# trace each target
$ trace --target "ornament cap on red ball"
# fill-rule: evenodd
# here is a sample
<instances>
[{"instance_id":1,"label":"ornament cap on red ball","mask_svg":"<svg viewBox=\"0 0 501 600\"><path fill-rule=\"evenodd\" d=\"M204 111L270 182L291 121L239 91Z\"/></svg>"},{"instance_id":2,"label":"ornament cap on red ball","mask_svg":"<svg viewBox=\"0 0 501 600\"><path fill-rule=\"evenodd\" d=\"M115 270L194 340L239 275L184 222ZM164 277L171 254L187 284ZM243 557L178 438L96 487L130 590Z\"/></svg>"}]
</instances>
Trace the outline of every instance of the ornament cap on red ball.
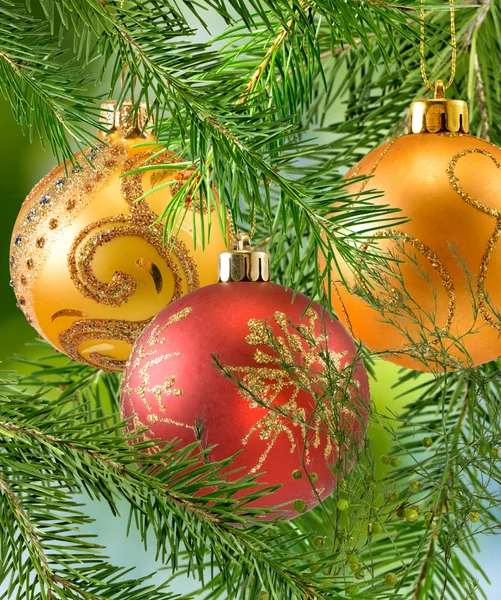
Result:
<instances>
[{"instance_id":1,"label":"ornament cap on red ball","mask_svg":"<svg viewBox=\"0 0 501 600\"><path fill-rule=\"evenodd\" d=\"M252 250L251 245L250 236L246 233L239 233L237 237L237 242L234 250L220 253L218 266L219 276L219 281L224 283L245 281L254 282L268 282L270 279L270 267L269 254L266 252Z\"/></svg>"},{"instance_id":2,"label":"ornament cap on red ball","mask_svg":"<svg viewBox=\"0 0 501 600\"><path fill-rule=\"evenodd\" d=\"M146 437L166 441L176 439L184 446L197 440L211 449L208 460L219 461L235 456L226 476L231 480L248 475L259 475L258 486L277 486L276 491L251 502L253 507L281 507L268 514L268 518L279 516L290 519L314 507L332 493L339 479L350 470L363 443L368 419L369 397L368 378L352 338L338 321L332 320L326 310L305 296L269 282L269 254L252 250L248 234L239 234L233 251L221 253L219 258L220 282L194 291L171 304L159 314L138 338L125 371L121 391L121 409L124 418L132 417L132 427L147 427ZM336 368L340 377L333 389L323 376L326 368ZM224 376L215 366L214 355L225 370Z\"/></svg>"}]
</instances>

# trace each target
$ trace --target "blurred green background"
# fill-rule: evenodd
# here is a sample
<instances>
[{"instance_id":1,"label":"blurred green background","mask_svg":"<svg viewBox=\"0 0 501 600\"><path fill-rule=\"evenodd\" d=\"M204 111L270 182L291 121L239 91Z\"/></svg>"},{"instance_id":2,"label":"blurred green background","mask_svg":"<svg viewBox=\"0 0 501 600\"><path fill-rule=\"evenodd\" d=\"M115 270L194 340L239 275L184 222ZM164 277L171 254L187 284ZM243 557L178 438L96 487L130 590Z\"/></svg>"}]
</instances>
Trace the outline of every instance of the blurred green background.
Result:
<instances>
[{"instance_id":1,"label":"blurred green background","mask_svg":"<svg viewBox=\"0 0 501 600\"><path fill-rule=\"evenodd\" d=\"M1 254L0 269L0 340L0 358L3 363L3 368L10 368L13 364L6 360L15 352L25 351L22 346L37 334L25 320L23 314L17 307L14 293L9 284L10 279L9 268L9 249L12 230L22 202L34 184L48 172L54 164L54 159L49 152L44 152L39 140L34 140L32 144L14 120L9 105L2 99L0 103L0 135L4 142L0 147L0 177L3 201L3 216L0 222L0 250Z\"/></svg>"}]
</instances>

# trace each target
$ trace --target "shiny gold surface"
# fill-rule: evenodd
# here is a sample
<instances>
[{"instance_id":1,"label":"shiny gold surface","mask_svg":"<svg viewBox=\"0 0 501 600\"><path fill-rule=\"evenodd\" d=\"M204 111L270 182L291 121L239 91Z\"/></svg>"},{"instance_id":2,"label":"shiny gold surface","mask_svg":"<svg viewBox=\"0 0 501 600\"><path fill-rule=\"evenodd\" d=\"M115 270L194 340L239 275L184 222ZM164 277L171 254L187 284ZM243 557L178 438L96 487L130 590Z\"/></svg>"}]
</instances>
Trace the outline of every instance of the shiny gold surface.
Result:
<instances>
[{"instance_id":1,"label":"shiny gold surface","mask_svg":"<svg viewBox=\"0 0 501 600\"><path fill-rule=\"evenodd\" d=\"M268 253L259 251L252 250L250 243L250 238L248 234L239 234L238 245L235 250L223 252L219 254L219 282L236 282L245 281L256 282L261 281L265 282L270 280L269 257Z\"/></svg>"},{"instance_id":2,"label":"shiny gold surface","mask_svg":"<svg viewBox=\"0 0 501 600\"><path fill-rule=\"evenodd\" d=\"M461 100L445 99L445 88L441 80L437 80L435 87L435 95L433 99L423 99L412 102L410 107L409 120L409 133L441 133L448 132L453 134L469 132L468 109L467 103Z\"/></svg>"},{"instance_id":3,"label":"shiny gold surface","mask_svg":"<svg viewBox=\"0 0 501 600\"><path fill-rule=\"evenodd\" d=\"M468 112L468 107L466 101L441 98L416 100L411 104L409 118L409 133L437 133L441 132L462 133L469 133Z\"/></svg>"},{"instance_id":4,"label":"shiny gold surface","mask_svg":"<svg viewBox=\"0 0 501 600\"><path fill-rule=\"evenodd\" d=\"M99 131L98 135L99 139L106 140L109 136L108 132L112 134L118 132L123 138L140 136L147 137L151 134L150 130L153 123L153 117L148 112L146 102L141 102L136 108L132 101L128 100L124 100L120 105L114 100L110 100L102 103L101 108L100 120L107 131Z\"/></svg>"},{"instance_id":5,"label":"shiny gold surface","mask_svg":"<svg viewBox=\"0 0 501 600\"><path fill-rule=\"evenodd\" d=\"M217 281L217 255L228 247L214 215L204 215L203 229L197 212L189 210L180 221L177 241L164 243L162 223L154 223L172 199L177 182L184 180L185 170L175 168L176 158L167 151L154 158L136 145L145 140L132 135L126 139L118 132L110 136L108 146L100 146L88 151L88 161L81 155L77 157L82 168L66 174L63 166L58 166L35 187L24 203L15 225L11 245L11 276L19 306L42 337L73 358L107 370L121 370L130 352L131 345L144 326L169 303L191 290ZM173 168L154 170L123 176L149 161L153 163L171 163ZM202 234L205 238L205 249L201 246ZM162 187L150 193L159 183ZM210 226L210 242L207 241Z\"/></svg>"}]
</instances>

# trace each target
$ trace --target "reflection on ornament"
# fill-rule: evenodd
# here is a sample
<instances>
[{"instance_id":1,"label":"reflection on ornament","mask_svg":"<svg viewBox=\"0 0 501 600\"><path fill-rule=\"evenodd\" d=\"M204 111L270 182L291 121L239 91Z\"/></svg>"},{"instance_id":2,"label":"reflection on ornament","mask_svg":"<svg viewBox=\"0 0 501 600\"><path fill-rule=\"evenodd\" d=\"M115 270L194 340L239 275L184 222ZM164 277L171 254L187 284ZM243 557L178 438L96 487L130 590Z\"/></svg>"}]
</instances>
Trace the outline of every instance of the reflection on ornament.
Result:
<instances>
[{"instance_id":1,"label":"reflection on ornament","mask_svg":"<svg viewBox=\"0 0 501 600\"><path fill-rule=\"evenodd\" d=\"M139 128L126 124L105 139L107 145L100 143L75 157L82 166L75 168L58 166L34 188L24 203L13 231L10 262L13 286L20 306L28 319L43 337L72 358L108 370L123 370L133 342L142 329L160 310L183 294L216 281L215 256L228 245L216 222L208 235L211 218L206 218L203 225L193 218L191 199L187 200L176 240L164 240L163 225L156 221L191 174L171 152L159 152L160 148L153 138L146 136L152 147L145 153ZM141 167L163 165L162 169L126 174ZM132 107L131 103L122 108L120 119L130 118ZM194 209L197 213L208 210L205 204ZM205 238L205 249L199 242Z\"/></svg>"},{"instance_id":2,"label":"reflection on ornament","mask_svg":"<svg viewBox=\"0 0 501 600\"><path fill-rule=\"evenodd\" d=\"M496 306L501 306L501 281L487 275L501 269L501 255L496 245L501 233L501 150L491 143L468 134L466 107L464 103L437 98L429 101L420 101L411 108L411 133L400 137L375 150L359 162L346 176L367 175L372 177L352 186L350 191L359 194L369 188L384 191L384 196L373 200L374 204L401 210L401 214L392 215L409 221L392 228L375 233L373 238L358 248L360 257L355 270L340 260L345 286L332 270L332 304L352 334L373 351L398 364L421 370L451 369L477 365L497 358L501 353L499 335L501 324ZM320 266L325 268L325 260L320 256Z\"/></svg>"}]
</instances>

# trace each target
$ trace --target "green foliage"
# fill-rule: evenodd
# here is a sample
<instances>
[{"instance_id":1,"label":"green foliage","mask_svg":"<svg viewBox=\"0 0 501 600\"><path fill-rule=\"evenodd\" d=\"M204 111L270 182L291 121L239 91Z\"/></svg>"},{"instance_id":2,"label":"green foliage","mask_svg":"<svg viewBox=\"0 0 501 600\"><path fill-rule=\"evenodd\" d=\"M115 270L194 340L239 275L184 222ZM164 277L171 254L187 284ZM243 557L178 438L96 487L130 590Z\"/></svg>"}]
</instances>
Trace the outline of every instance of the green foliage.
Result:
<instances>
[{"instance_id":1,"label":"green foliage","mask_svg":"<svg viewBox=\"0 0 501 600\"><path fill-rule=\"evenodd\" d=\"M69 141L71 137L80 144L91 143L93 138L85 131L85 124L95 124L97 111L94 98L85 95L84 90L90 83L90 79L59 46L51 34L48 24L31 16L8 0L0 5L0 93L9 101L16 119L31 136L39 135L43 141L47 141L52 151L58 159L72 157Z\"/></svg>"},{"instance_id":2,"label":"green foliage","mask_svg":"<svg viewBox=\"0 0 501 600\"><path fill-rule=\"evenodd\" d=\"M402 376L402 382L415 379L415 386L405 393L413 398L399 419L399 425L394 434L393 454L402 458L402 467L391 470L384 482L397 488L394 503L380 509L387 524L385 537L378 541L377 554L370 562L375 574L399 570L397 589L405 598L485 598L478 581L484 572L474 556L478 548L475 536L482 533L497 533L500 523L496 510L500 501L499 488L501 473L497 450L501 440L500 417L500 366L496 361L473 370L427 377L410 372ZM418 509L418 518L415 525L406 525L394 517L414 507ZM408 486L411 474L420 486ZM430 437L434 442L432 446L422 441Z\"/></svg>"},{"instance_id":3,"label":"green foliage","mask_svg":"<svg viewBox=\"0 0 501 600\"><path fill-rule=\"evenodd\" d=\"M256 483L256 477L247 477L228 483L220 474L231 465L231 457L219 463L200 460L193 452L197 444L178 449L174 442L159 450L154 441L137 442L140 431L124 437L121 423L115 415L103 416L104 407L117 402L116 376L100 374L89 368L71 364L66 358L50 355L38 362L38 370L24 379L8 373L0 385L1 419L0 424L1 521L0 542L3 558L1 580L10 582L5 598L165 598L164 586L156 589L146 585L146 580L124 580L124 571L108 564L91 538L82 534L79 527L91 520L74 498L75 494L84 492L90 497L107 503L113 516L119 513L118 499L125 499L131 507L130 524L139 530L145 542L150 531L156 536L158 556L174 570L179 569L182 552L187 554L182 566L203 582L205 561L208 556L213 569L218 569L225 585L233 587L232 573L238 568L244 572L259 572L264 582L272 582L283 598L300 597L308 588L315 589L315 583L299 576L297 570L279 562L268 550L267 543L281 535L272 524L260 524L259 520L267 511L246 506L253 500L273 491ZM61 381L68 382L68 387L59 392ZM46 382L44 388L36 388L42 377Z\"/></svg>"},{"instance_id":4,"label":"green foliage","mask_svg":"<svg viewBox=\"0 0 501 600\"><path fill-rule=\"evenodd\" d=\"M429 377L406 371L401 382L414 380L417 397L398 420L395 416L394 446L381 465L366 447L351 474L322 506L290 523L261 521L266 511L249 508L248 501L271 492L251 477L228 483L221 474L232 462L202 464L173 443L155 454L145 452L154 442L128 443L117 414L119 380L49 353L30 365L29 376L5 375L0 385L0 582L9 584L4 598L135 598L174 598L164 586L152 587L146 578L137 580L107 560L93 539L82 535L79 528L91 519L74 498L80 491L106 503L116 516L121 500L131 506L130 527L137 528L145 542L149 533L156 540L158 556L177 574L187 573L199 580L201 597L254 599L425 598L484 597L476 578L483 573L474 556L477 533L497 533L500 524L494 510L499 504L499 364ZM215 203L221 228L227 207L241 227L248 229L257 210L256 245L272 249L275 278L319 298L325 276L316 265L319 251L330 261L340 257L357 270L357 245L378 230L401 223L400 215L370 202L375 190L354 196L342 179L348 167L387 138L403 132L408 102L425 92L419 73L417 2L318 0L31 0L4 0L0 8L0 92L11 104L16 119L30 136L40 135L59 160L72 159L72 147L91 143L99 126L96 84L101 83L113 97L146 101L156 120L155 132L160 141L186 158L194 171L162 215L167 235L174 233L188 193ZM457 9L458 69L452 95L470 100L472 132L501 144L501 91L498 74L501 51L501 9L498 2L484 0L477 5L463 4ZM450 51L446 5L433 4L437 10L427 14L427 58L430 77L444 77ZM207 16L217 15L227 28L219 35L200 42L199 29L210 31ZM373 414L373 420L388 429L388 420ZM209 479L212 492L200 496ZM122 86L122 65L128 66Z\"/></svg>"}]
</instances>

